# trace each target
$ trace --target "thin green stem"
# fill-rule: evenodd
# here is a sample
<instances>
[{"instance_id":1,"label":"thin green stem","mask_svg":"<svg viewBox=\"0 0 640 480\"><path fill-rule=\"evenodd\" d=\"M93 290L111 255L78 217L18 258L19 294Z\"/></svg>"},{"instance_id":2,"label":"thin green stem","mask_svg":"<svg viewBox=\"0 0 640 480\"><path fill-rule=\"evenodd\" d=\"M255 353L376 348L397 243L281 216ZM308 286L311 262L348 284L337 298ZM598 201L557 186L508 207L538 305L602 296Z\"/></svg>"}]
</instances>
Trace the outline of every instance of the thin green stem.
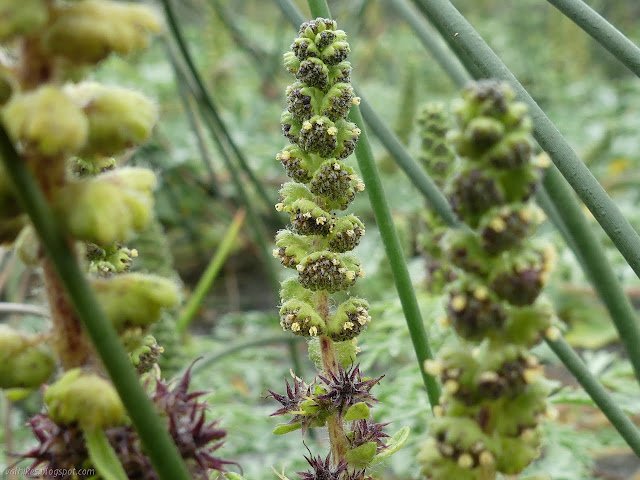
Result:
<instances>
[{"instance_id":1,"label":"thin green stem","mask_svg":"<svg viewBox=\"0 0 640 480\"><path fill-rule=\"evenodd\" d=\"M330 10L325 0L308 0L308 4L311 12L312 17L316 18L318 17L327 18L331 18Z\"/></svg>"},{"instance_id":2,"label":"thin green stem","mask_svg":"<svg viewBox=\"0 0 640 480\"><path fill-rule=\"evenodd\" d=\"M599 43L635 74L636 76L640 77L640 48L637 46L622 33L583 1L579 0L546 0L569 18Z\"/></svg>"},{"instance_id":3,"label":"thin green stem","mask_svg":"<svg viewBox=\"0 0 640 480\"><path fill-rule=\"evenodd\" d=\"M165 41L165 50L173 68L176 79L176 88L182 106L188 122L195 137L202 161L209 175L211 184L217 191L218 184L213 165L213 161L209 153L200 127L199 120L196 115L191 101L188 97L185 91L185 87L181 83L180 78L178 78L179 67L172 51Z\"/></svg>"},{"instance_id":4,"label":"thin green stem","mask_svg":"<svg viewBox=\"0 0 640 480\"><path fill-rule=\"evenodd\" d=\"M197 88L197 94L196 98L203 103L205 110L210 116L217 129L223 136L223 140L222 144L227 148L229 148L254 187L265 206L268 212L271 212L271 200L263 185L258 179L249 165L244 155L235 143L227 128L217 110L210 92L205 86L192 58L187 45L177 21L175 13L170 0L161 0L163 5L168 22L169 29L177 45L195 84Z\"/></svg>"},{"instance_id":5,"label":"thin green stem","mask_svg":"<svg viewBox=\"0 0 640 480\"><path fill-rule=\"evenodd\" d=\"M621 285L603 250L570 190L555 167L551 166L545 175L544 184L550 196L554 198L554 202L560 216L564 221L568 230L573 238L573 243L579 252L578 259L582 258L586 273L590 279L600 298L609 312L635 372L636 377L640 382L640 327L632 305Z\"/></svg>"},{"instance_id":6,"label":"thin green stem","mask_svg":"<svg viewBox=\"0 0 640 480\"><path fill-rule=\"evenodd\" d=\"M359 107L353 106L349 117L361 130L355 152L365 184L391 269L393 278L399 295L410 334L430 403L432 407L438 404L440 391L437 381L424 370L424 361L433 358L427 335L399 239L395 228L365 129Z\"/></svg>"},{"instance_id":7,"label":"thin green stem","mask_svg":"<svg viewBox=\"0 0 640 480\"><path fill-rule=\"evenodd\" d=\"M461 86L472 80L467 72L456 57L452 55L448 48L443 42L439 35L426 25L424 21L419 14L404 0L390 0L390 2L395 8L395 10L414 31L422 43L431 54L436 61L453 81L456 85Z\"/></svg>"},{"instance_id":8,"label":"thin green stem","mask_svg":"<svg viewBox=\"0 0 640 480\"><path fill-rule=\"evenodd\" d=\"M23 208L28 214L40 238L42 246L55 267L81 322L86 329L113 383L121 398L157 473L162 480L189 480L191 476L186 467L164 424L143 389L116 332L98 303L93 291L87 282L72 253L51 209L32 176L18 155L4 127L0 127L0 151L6 172L15 187L15 192Z\"/></svg>"},{"instance_id":9,"label":"thin green stem","mask_svg":"<svg viewBox=\"0 0 640 480\"><path fill-rule=\"evenodd\" d=\"M207 293L210 289L226 259L229 255L235 242L240 229L244 222L245 214L245 210L240 210L235 216L233 220L210 262L199 280L193 293L184 308L177 322L176 327L178 333L183 335L192 320L196 315Z\"/></svg>"},{"instance_id":10,"label":"thin green stem","mask_svg":"<svg viewBox=\"0 0 640 480\"><path fill-rule=\"evenodd\" d=\"M448 0L413 0L418 7L431 21L458 56L467 56L478 69L484 77L491 77L506 81L514 87L520 100L528 105L534 127L534 136L540 145L550 156L562 174L591 212L635 272L640 278L640 237L622 214L619 209L547 116L499 58L467 21Z\"/></svg>"},{"instance_id":11,"label":"thin green stem","mask_svg":"<svg viewBox=\"0 0 640 480\"><path fill-rule=\"evenodd\" d=\"M213 118L207 114L206 106L198 102L204 120L213 140L217 142L220 150L221 156L231 176L232 181L242 204L246 209L250 227L253 239L260 250L272 290L277 293L279 289L279 281L273 264L270 260L271 256L263 231L264 225L262 220L255 212L253 206L238 174L237 170L233 166L227 151L224 146L220 137L218 127ZM186 74L176 62L172 62L178 81L178 88L183 88L183 85L189 86L193 83ZM194 87L192 85L190 91L194 96L196 95ZM273 210L270 203L270 210Z\"/></svg>"},{"instance_id":12,"label":"thin green stem","mask_svg":"<svg viewBox=\"0 0 640 480\"><path fill-rule=\"evenodd\" d=\"M549 346L579 382L585 390L619 433L637 456L640 456L640 433L634 424L616 404L605 389L591 373L576 353L564 339L560 338L559 340L553 341L547 339L546 342Z\"/></svg>"}]
</instances>

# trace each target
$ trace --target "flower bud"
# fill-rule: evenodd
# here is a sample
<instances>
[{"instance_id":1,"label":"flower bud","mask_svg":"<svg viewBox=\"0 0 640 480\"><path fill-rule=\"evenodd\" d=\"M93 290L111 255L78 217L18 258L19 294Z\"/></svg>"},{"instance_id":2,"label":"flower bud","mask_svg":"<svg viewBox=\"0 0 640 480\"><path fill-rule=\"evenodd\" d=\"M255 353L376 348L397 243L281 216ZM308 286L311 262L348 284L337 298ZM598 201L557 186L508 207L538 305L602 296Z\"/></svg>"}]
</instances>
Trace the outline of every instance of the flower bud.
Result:
<instances>
[{"instance_id":1,"label":"flower bud","mask_svg":"<svg viewBox=\"0 0 640 480\"><path fill-rule=\"evenodd\" d=\"M50 418L57 423L63 425L71 424L77 422L83 429L104 429L121 423L125 417L125 411L122 403L116 391L109 381L93 373L84 373L79 369L73 369L68 371L45 391L44 398Z\"/></svg>"},{"instance_id":2,"label":"flower bud","mask_svg":"<svg viewBox=\"0 0 640 480\"><path fill-rule=\"evenodd\" d=\"M55 359L50 349L35 338L26 335L4 324L0 324L0 388L36 388L47 380L53 373L55 366Z\"/></svg>"},{"instance_id":3,"label":"flower bud","mask_svg":"<svg viewBox=\"0 0 640 480\"><path fill-rule=\"evenodd\" d=\"M353 250L360 242L365 233L364 226L360 220L352 214L347 216L337 219L333 229L327 238L329 249L333 252L340 253Z\"/></svg>"},{"instance_id":4,"label":"flower bud","mask_svg":"<svg viewBox=\"0 0 640 480\"><path fill-rule=\"evenodd\" d=\"M155 275L136 273L128 273L110 277L105 279L98 278L92 279L91 284L105 313L117 330L121 331L126 328L135 326L146 327L160 320L161 309L175 306L178 302L178 289L175 283L167 279Z\"/></svg>"},{"instance_id":5,"label":"flower bud","mask_svg":"<svg viewBox=\"0 0 640 480\"><path fill-rule=\"evenodd\" d=\"M152 190L155 185L155 176L150 170L142 168L124 168L82 180L68 182L59 190L55 199L55 210L70 234L79 239L85 240L101 245L109 245L117 241L123 241L134 231L142 230L151 219L153 198Z\"/></svg>"},{"instance_id":6,"label":"flower bud","mask_svg":"<svg viewBox=\"0 0 640 480\"><path fill-rule=\"evenodd\" d=\"M68 86L65 91L84 112L89 122L88 140L82 152L85 155L101 155L106 156L115 155L128 148L144 142L149 137L157 119L157 109L154 103L138 92L118 87L106 87L100 84L92 82L84 82L80 84Z\"/></svg>"},{"instance_id":7,"label":"flower bud","mask_svg":"<svg viewBox=\"0 0 640 480\"><path fill-rule=\"evenodd\" d=\"M355 284L359 273L361 270L359 260L353 255L348 253L344 254L337 254L326 251L319 251L307 256L297 267L299 274L299 280L302 285L307 288L314 291L321 290L325 290L332 293L342 290L346 290Z\"/></svg>"},{"instance_id":8,"label":"flower bud","mask_svg":"<svg viewBox=\"0 0 640 480\"><path fill-rule=\"evenodd\" d=\"M77 152L85 145L88 134L88 121L82 110L77 107L69 96L55 86L44 86L34 91L14 95L3 111L3 118L6 126L13 140L19 143L20 147L30 153L50 157L59 157Z\"/></svg>"},{"instance_id":9,"label":"flower bud","mask_svg":"<svg viewBox=\"0 0 640 480\"><path fill-rule=\"evenodd\" d=\"M351 298L340 304L335 313L331 317L328 322L327 334L335 341L340 342L350 340L358 336L366 327L370 323L371 318L368 312L369 308L369 304L365 300L357 298Z\"/></svg>"},{"instance_id":10,"label":"flower bud","mask_svg":"<svg viewBox=\"0 0 640 480\"><path fill-rule=\"evenodd\" d=\"M274 251L274 257L280 258L282 264L287 267L294 268L313 250L313 241L312 237L299 235L285 229L286 230L280 230L276 236L276 244L278 249Z\"/></svg>"},{"instance_id":11,"label":"flower bud","mask_svg":"<svg viewBox=\"0 0 640 480\"><path fill-rule=\"evenodd\" d=\"M27 35L35 30L42 28L47 22L49 18L47 4L44 0L0 0L0 18L3 20L0 23L0 40L6 40L17 35Z\"/></svg>"},{"instance_id":12,"label":"flower bud","mask_svg":"<svg viewBox=\"0 0 640 480\"><path fill-rule=\"evenodd\" d=\"M53 55L61 56L75 63L97 63L113 52L123 55L148 47L150 33L158 33L162 27L162 22L156 12L148 6L105 0L84 0L70 4L57 6L55 19L45 30L42 41L45 49Z\"/></svg>"}]
</instances>

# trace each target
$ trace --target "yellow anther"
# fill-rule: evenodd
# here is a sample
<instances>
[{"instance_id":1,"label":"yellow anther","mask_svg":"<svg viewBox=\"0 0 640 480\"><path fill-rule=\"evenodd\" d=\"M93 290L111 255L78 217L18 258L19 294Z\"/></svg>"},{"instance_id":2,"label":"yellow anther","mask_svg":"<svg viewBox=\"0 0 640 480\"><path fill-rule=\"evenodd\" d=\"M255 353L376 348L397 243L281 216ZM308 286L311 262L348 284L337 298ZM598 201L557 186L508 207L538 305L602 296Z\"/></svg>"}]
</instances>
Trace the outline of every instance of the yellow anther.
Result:
<instances>
[{"instance_id":1,"label":"yellow anther","mask_svg":"<svg viewBox=\"0 0 640 480\"><path fill-rule=\"evenodd\" d=\"M361 181L356 184L355 189L360 192L365 190L365 184Z\"/></svg>"},{"instance_id":2,"label":"yellow anther","mask_svg":"<svg viewBox=\"0 0 640 480\"><path fill-rule=\"evenodd\" d=\"M301 327L299 323L297 322L293 322L291 326L291 330L294 332L296 332L300 331Z\"/></svg>"},{"instance_id":3,"label":"yellow anther","mask_svg":"<svg viewBox=\"0 0 640 480\"><path fill-rule=\"evenodd\" d=\"M523 207L518 214L522 221L527 222L525 223L530 223L533 217L533 213L532 209L528 207Z\"/></svg>"},{"instance_id":4,"label":"yellow anther","mask_svg":"<svg viewBox=\"0 0 640 480\"><path fill-rule=\"evenodd\" d=\"M130 255L133 259L134 258L138 257L139 253L137 250L138 249L133 249L130 251Z\"/></svg>"},{"instance_id":5,"label":"yellow anther","mask_svg":"<svg viewBox=\"0 0 640 480\"><path fill-rule=\"evenodd\" d=\"M443 386L446 391L450 394L453 395L458 392L459 388L459 383L452 379L450 379L445 382Z\"/></svg>"},{"instance_id":6,"label":"yellow anther","mask_svg":"<svg viewBox=\"0 0 640 480\"><path fill-rule=\"evenodd\" d=\"M288 151L283 151L281 154L281 159L285 160L285 161L290 159L291 157L291 153Z\"/></svg>"},{"instance_id":7,"label":"yellow anther","mask_svg":"<svg viewBox=\"0 0 640 480\"><path fill-rule=\"evenodd\" d=\"M354 280L356 276L356 272L351 270L347 270L349 271L346 271L345 275L348 280Z\"/></svg>"},{"instance_id":8,"label":"yellow anther","mask_svg":"<svg viewBox=\"0 0 640 480\"><path fill-rule=\"evenodd\" d=\"M341 168L339 163L335 162L332 166L334 170L340 170Z\"/></svg>"},{"instance_id":9,"label":"yellow anther","mask_svg":"<svg viewBox=\"0 0 640 480\"><path fill-rule=\"evenodd\" d=\"M483 382L493 382L498 380L499 379L499 375L494 371L488 371L484 372L480 375L479 380Z\"/></svg>"},{"instance_id":10,"label":"yellow anther","mask_svg":"<svg viewBox=\"0 0 640 480\"><path fill-rule=\"evenodd\" d=\"M356 318L358 322L361 326L363 326L372 319L371 318L369 315L358 315Z\"/></svg>"},{"instance_id":11,"label":"yellow anther","mask_svg":"<svg viewBox=\"0 0 640 480\"><path fill-rule=\"evenodd\" d=\"M302 128L307 131L312 129L312 124L308 120L304 122Z\"/></svg>"},{"instance_id":12,"label":"yellow anther","mask_svg":"<svg viewBox=\"0 0 640 480\"><path fill-rule=\"evenodd\" d=\"M272 252L273 257L275 258L279 258L280 254L279 256L279 249L273 249Z\"/></svg>"},{"instance_id":13,"label":"yellow anther","mask_svg":"<svg viewBox=\"0 0 640 480\"><path fill-rule=\"evenodd\" d=\"M331 136L333 136L337 135L338 131L336 127L332 126L327 129L327 134ZM319 124L319 121L318 122Z\"/></svg>"},{"instance_id":14,"label":"yellow anther","mask_svg":"<svg viewBox=\"0 0 640 480\"><path fill-rule=\"evenodd\" d=\"M474 290L473 294L476 299L480 301L484 301L488 298L489 294L489 290L484 286L479 286Z\"/></svg>"},{"instance_id":15,"label":"yellow anther","mask_svg":"<svg viewBox=\"0 0 640 480\"><path fill-rule=\"evenodd\" d=\"M441 361L430 359L424 360L423 367L425 372L432 376L438 376L442 373L444 366Z\"/></svg>"},{"instance_id":16,"label":"yellow anther","mask_svg":"<svg viewBox=\"0 0 640 480\"><path fill-rule=\"evenodd\" d=\"M318 330L316 326L313 326L309 328L309 335L312 336L316 336L318 334Z\"/></svg>"},{"instance_id":17,"label":"yellow anther","mask_svg":"<svg viewBox=\"0 0 640 480\"><path fill-rule=\"evenodd\" d=\"M539 368L528 368L530 369L525 369L523 372L523 377L526 383L530 384L534 382L540 377L542 372Z\"/></svg>"},{"instance_id":18,"label":"yellow anther","mask_svg":"<svg viewBox=\"0 0 640 480\"><path fill-rule=\"evenodd\" d=\"M338 266L340 263L340 262L337 258L333 258L331 261L331 262L334 266Z\"/></svg>"},{"instance_id":19,"label":"yellow anther","mask_svg":"<svg viewBox=\"0 0 640 480\"><path fill-rule=\"evenodd\" d=\"M473 457L468 453L464 453L459 456L457 461L458 465L462 468L468 469L472 467L474 463Z\"/></svg>"},{"instance_id":20,"label":"yellow anther","mask_svg":"<svg viewBox=\"0 0 640 480\"><path fill-rule=\"evenodd\" d=\"M303 218L308 219L312 217L312 214L309 212L305 212L302 216Z\"/></svg>"},{"instance_id":21,"label":"yellow anther","mask_svg":"<svg viewBox=\"0 0 640 480\"><path fill-rule=\"evenodd\" d=\"M363 228L364 229L360 229L358 233L359 233L359 236L364 236L365 234L365 229Z\"/></svg>"},{"instance_id":22,"label":"yellow anther","mask_svg":"<svg viewBox=\"0 0 640 480\"><path fill-rule=\"evenodd\" d=\"M490 226L492 230L499 233L503 232L506 228L506 226L507 226L505 222L502 218L498 216L499 217L494 217L490 222Z\"/></svg>"},{"instance_id":23,"label":"yellow anther","mask_svg":"<svg viewBox=\"0 0 640 480\"><path fill-rule=\"evenodd\" d=\"M462 295L455 295L451 301L451 305L452 309L456 312L461 312L466 307L467 303L466 298Z\"/></svg>"},{"instance_id":24,"label":"yellow anther","mask_svg":"<svg viewBox=\"0 0 640 480\"><path fill-rule=\"evenodd\" d=\"M359 278L363 278L365 277L365 273L364 269L361 268L359 269L357 274Z\"/></svg>"},{"instance_id":25,"label":"yellow anther","mask_svg":"<svg viewBox=\"0 0 640 480\"><path fill-rule=\"evenodd\" d=\"M346 330L352 330L354 326L354 323L349 321L348 321L343 324L343 329Z\"/></svg>"},{"instance_id":26,"label":"yellow anther","mask_svg":"<svg viewBox=\"0 0 640 480\"><path fill-rule=\"evenodd\" d=\"M558 328L554 326L549 326L545 331L545 337L551 341L555 341L559 339L561 334L560 330Z\"/></svg>"},{"instance_id":27,"label":"yellow anther","mask_svg":"<svg viewBox=\"0 0 640 480\"><path fill-rule=\"evenodd\" d=\"M557 420L559 413L558 415L558 410L552 407L548 407L545 411L544 414L545 416L548 420L553 422L553 421Z\"/></svg>"},{"instance_id":28,"label":"yellow anther","mask_svg":"<svg viewBox=\"0 0 640 480\"><path fill-rule=\"evenodd\" d=\"M361 99L361 98L356 96L352 98L351 103L354 105L360 105Z\"/></svg>"},{"instance_id":29,"label":"yellow anther","mask_svg":"<svg viewBox=\"0 0 640 480\"><path fill-rule=\"evenodd\" d=\"M534 160L534 163L537 167L542 168L548 168L551 164L551 159L547 153L543 152L536 156Z\"/></svg>"},{"instance_id":30,"label":"yellow anther","mask_svg":"<svg viewBox=\"0 0 640 480\"><path fill-rule=\"evenodd\" d=\"M479 456L479 461L480 465L487 467L492 465L495 463L495 459L492 453L486 450L482 452L481 452Z\"/></svg>"},{"instance_id":31,"label":"yellow anther","mask_svg":"<svg viewBox=\"0 0 640 480\"><path fill-rule=\"evenodd\" d=\"M347 236L352 237L355 235L355 231L350 229L345 232Z\"/></svg>"},{"instance_id":32,"label":"yellow anther","mask_svg":"<svg viewBox=\"0 0 640 480\"><path fill-rule=\"evenodd\" d=\"M319 225L323 225L325 224L327 219L323 216L318 216L320 217L316 218L316 224Z\"/></svg>"},{"instance_id":33,"label":"yellow anther","mask_svg":"<svg viewBox=\"0 0 640 480\"><path fill-rule=\"evenodd\" d=\"M358 135L362 134L361 133L361 130L357 127L352 130L353 134Z\"/></svg>"},{"instance_id":34,"label":"yellow anther","mask_svg":"<svg viewBox=\"0 0 640 480\"><path fill-rule=\"evenodd\" d=\"M296 268L299 272L303 272L305 268L302 264L298 264L297 266L296 264Z\"/></svg>"},{"instance_id":35,"label":"yellow anther","mask_svg":"<svg viewBox=\"0 0 640 480\"><path fill-rule=\"evenodd\" d=\"M275 206L276 211L280 212L281 211L282 211L284 207L284 203L277 203Z\"/></svg>"}]
</instances>

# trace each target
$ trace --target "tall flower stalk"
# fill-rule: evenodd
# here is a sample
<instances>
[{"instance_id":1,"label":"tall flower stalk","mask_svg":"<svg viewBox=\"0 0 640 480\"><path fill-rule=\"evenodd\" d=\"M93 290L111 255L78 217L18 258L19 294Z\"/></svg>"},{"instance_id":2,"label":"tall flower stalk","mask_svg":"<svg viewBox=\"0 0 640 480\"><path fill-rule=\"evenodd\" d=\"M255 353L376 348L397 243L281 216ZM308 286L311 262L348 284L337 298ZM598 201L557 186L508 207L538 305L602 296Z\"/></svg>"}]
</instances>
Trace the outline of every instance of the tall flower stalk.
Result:
<instances>
[{"instance_id":1,"label":"tall flower stalk","mask_svg":"<svg viewBox=\"0 0 640 480\"><path fill-rule=\"evenodd\" d=\"M364 190L364 184L345 162L354 150L360 130L346 119L351 106L360 103L350 84L351 65L346 60L350 50L345 35L331 19L319 18L302 24L290 51L284 55L285 67L297 78L287 89L287 107L281 118L283 132L290 142L277 156L292 181L283 184L276 209L290 214L291 226L277 233L274 255L283 265L296 271L297 275L283 282L281 292L280 324L284 330L309 338L310 355L321 372L310 384L295 376L285 394L270 393L282 406L274 415L292 414L290 423L276 427L275 433L327 426L331 447L330 455L307 458L312 471L301 473L303 479L329 478L343 480L366 479L365 471L388 446L382 424L376 424L370 418L370 407L377 401L369 391L381 380L364 378L355 360L357 352L356 338L371 321L368 303L362 299L350 296L348 291L364 273L359 260L351 251L357 246L365 232L363 223L354 215L340 213L347 209L357 193Z\"/></svg>"},{"instance_id":2,"label":"tall flower stalk","mask_svg":"<svg viewBox=\"0 0 640 480\"><path fill-rule=\"evenodd\" d=\"M463 91L463 98L454 107L458 127L447 136L459 157L456 171L446 183L445 191L456 214L469 226L470 230L452 229L441 238L440 245L450 263L457 268L457 279L447 287L447 320L461 338L462 344L442 350L437 361L428 361L425 367L431 374L440 376L443 386L441 405L434 410L435 417L429 428L429 437L420 455L424 475L430 479L493 480L498 472L510 475L519 473L538 455L539 443L538 425L550 412L546 405L547 391L540 379L541 367L538 360L527 349L540 341L543 336L555 337L558 333L551 325L552 307L540 294L549 277L554 261L554 252L548 244L537 243L530 238L543 216L531 200L549 159L544 154L535 158L532 153L531 124L525 104L514 101L514 93L507 85L493 81L475 83Z\"/></svg>"}]
</instances>

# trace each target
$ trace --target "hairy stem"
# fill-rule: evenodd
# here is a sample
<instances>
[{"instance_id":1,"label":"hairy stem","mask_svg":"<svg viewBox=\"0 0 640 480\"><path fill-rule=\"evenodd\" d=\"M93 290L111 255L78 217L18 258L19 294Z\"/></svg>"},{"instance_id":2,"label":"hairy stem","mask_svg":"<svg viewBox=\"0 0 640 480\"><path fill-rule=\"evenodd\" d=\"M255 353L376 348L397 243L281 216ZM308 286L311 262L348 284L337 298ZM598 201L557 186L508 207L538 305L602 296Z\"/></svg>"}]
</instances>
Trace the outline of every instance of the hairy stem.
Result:
<instances>
[{"instance_id":1,"label":"hairy stem","mask_svg":"<svg viewBox=\"0 0 640 480\"><path fill-rule=\"evenodd\" d=\"M336 412L328 418L327 422L333 462L337 464L344 459L347 449L343 422L338 413ZM323 365L325 373L328 374L332 372L336 374L338 367L338 361L336 357L334 343L332 339L324 335L320 336L320 343ZM328 297L325 291L324 296Z\"/></svg>"}]
</instances>

